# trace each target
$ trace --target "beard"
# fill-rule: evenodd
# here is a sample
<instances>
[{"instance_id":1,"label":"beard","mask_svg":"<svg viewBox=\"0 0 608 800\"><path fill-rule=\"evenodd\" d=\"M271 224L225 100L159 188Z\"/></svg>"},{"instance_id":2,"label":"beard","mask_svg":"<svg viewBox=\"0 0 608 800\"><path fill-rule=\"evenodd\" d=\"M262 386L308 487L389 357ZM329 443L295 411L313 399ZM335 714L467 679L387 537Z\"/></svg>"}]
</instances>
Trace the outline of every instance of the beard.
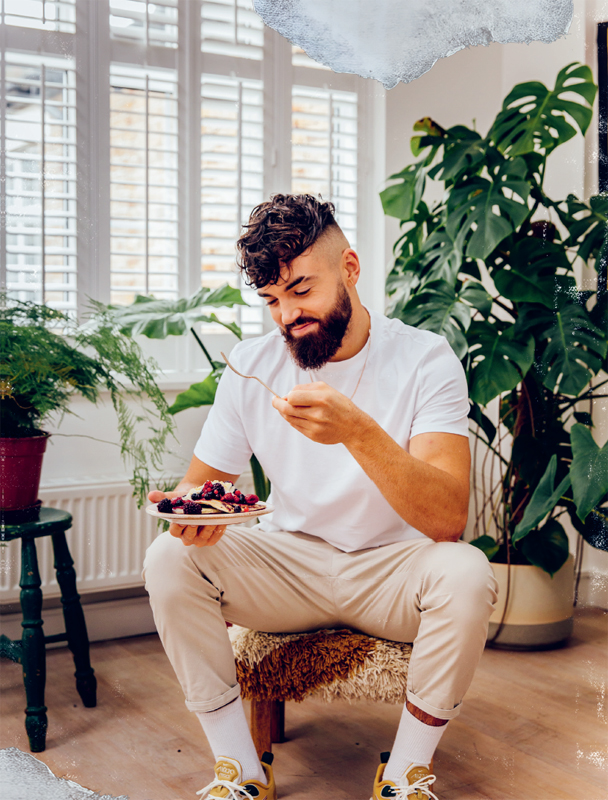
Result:
<instances>
[{"instance_id":1,"label":"beard","mask_svg":"<svg viewBox=\"0 0 608 800\"><path fill-rule=\"evenodd\" d=\"M291 357L301 370L317 370L324 366L337 352L341 346L352 316L352 305L348 293L341 283L338 290L338 297L334 306L325 318L318 318L303 316L284 329L280 329L289 351ZM308 322L315 322L319 324L317 330L296 338L291 332L291 328Z\"/></svg>"}]
</instances>

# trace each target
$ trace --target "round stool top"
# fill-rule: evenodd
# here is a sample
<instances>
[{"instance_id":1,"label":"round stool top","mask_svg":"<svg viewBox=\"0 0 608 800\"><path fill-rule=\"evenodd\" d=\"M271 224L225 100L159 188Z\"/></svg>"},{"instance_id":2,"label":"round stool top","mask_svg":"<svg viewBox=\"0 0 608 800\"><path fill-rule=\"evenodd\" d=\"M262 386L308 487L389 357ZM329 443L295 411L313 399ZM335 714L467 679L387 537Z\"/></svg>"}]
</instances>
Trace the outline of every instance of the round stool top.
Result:
<instances>
[{"instance_id":1,"label":"round stool top","mask_svg":"<svg viewBox=\"0 0 608 800\"><path fill-rule=\"evenodd\" d=\"M2 524L0 527L0 541L7 541L24 537L40 537L49 535L66 530L71 527L72 521L72 515L64 510L46 507L40 507L39 519L32 521L15 524Z\"/></svg>"}]
</instances>

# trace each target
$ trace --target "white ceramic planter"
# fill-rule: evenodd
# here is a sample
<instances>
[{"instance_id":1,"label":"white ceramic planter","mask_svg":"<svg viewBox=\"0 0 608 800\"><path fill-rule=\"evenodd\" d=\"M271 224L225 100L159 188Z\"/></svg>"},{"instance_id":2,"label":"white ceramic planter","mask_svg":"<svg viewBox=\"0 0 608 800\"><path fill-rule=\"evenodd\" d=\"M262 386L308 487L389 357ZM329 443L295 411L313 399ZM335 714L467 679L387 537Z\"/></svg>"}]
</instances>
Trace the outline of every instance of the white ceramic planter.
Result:
<instances>
[{"instance_id":1,"label":"white ceramic planter","mask_svg":"<svg viewBox=\"0 0 608 800\"><path fill-rule=\"evenodd\" d=\"M533 649L554 646L565 641L571 635L573 622L574 560L570 554L564 566L552 577L538 567L527 565L511 565L510 586L507 612L504 625L494 645L518 649ZM508 565L491 563L499 586L498 603L490 619L489 640L495 635L503 614L507 592L507 577Z\"/></svg>"}]
</instances>

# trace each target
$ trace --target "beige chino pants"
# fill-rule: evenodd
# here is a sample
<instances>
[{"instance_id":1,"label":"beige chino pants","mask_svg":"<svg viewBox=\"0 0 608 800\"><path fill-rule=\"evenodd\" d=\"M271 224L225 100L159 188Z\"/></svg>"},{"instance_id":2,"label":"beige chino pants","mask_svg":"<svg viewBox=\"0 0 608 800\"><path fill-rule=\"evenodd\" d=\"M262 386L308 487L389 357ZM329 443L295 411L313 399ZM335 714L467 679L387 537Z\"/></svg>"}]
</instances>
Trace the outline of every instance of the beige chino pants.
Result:
<instances>
[{"instance_id":1,"label":"beige chino pants","mask_svg":"<svg viewBox=\"0 0 608 800\"><path fill-rule=\"evenodd\" d=\"M426 538L346 553L311 535L281 531L269 533L241 526L230 526L216 545L200 548L185 545L167 532L155 539L145 556L144 575L156 624L164 647L184 691L187 707L192 711L213 711L239 696L234 659L225 621L266 632L295 632L344 627L389 640L413 642L408 681L408 699L422 710L443 720L457 716L485 645L488 623L496 597L496 582L484 553L464 542L434 542Z\"/></svg>"}]
</instances>

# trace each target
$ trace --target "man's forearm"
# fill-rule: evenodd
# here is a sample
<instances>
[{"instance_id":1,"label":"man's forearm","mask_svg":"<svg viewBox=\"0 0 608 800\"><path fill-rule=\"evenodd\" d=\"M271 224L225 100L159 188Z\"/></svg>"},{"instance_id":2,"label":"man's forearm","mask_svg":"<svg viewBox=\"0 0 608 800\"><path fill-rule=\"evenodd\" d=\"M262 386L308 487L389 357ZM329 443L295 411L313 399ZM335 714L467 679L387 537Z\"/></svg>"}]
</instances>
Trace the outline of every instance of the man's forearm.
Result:
<instances>
[{"instance_id":1,"label":"man's forearm","mask_svg":"<svg viewBox=\"0 0 608 800\"><path fill-rule=\"evenodd\" d=\"M410 525L436 541L448 540L454 541L459 538L466 524L468 509L468 487L447 472L410 455L369 416L364 413L355 433L344 442L347 448L395 511Z\"/></svg>"}]
</instances>

